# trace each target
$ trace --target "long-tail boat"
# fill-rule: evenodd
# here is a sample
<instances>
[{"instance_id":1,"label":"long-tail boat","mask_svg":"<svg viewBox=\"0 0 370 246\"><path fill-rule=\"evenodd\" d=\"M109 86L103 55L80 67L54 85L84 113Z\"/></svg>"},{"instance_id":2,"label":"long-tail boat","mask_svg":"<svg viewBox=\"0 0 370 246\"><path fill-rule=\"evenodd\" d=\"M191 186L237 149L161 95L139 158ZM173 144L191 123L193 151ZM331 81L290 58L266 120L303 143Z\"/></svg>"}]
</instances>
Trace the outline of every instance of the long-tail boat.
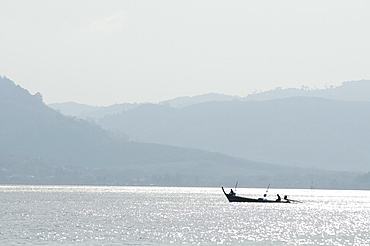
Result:
<instances>
[{"instance_id":1,"label":"long-tail boat","mask_svg":"<svg viewBox=\"0 0 370 246\"><path fill-rule=\"evenodd\" d=\"M284 200L279 199L279 198L276 200L267 200L263 198L258 198L258 199L243 197L237 196L233 191L232 189L230 193L226 193L223 187L222 186L222 190L225 195L229 201L230 202L249 202L268 203L290 203L290 200L285 197L284 196Z\"/></svg>"}]
</instances>

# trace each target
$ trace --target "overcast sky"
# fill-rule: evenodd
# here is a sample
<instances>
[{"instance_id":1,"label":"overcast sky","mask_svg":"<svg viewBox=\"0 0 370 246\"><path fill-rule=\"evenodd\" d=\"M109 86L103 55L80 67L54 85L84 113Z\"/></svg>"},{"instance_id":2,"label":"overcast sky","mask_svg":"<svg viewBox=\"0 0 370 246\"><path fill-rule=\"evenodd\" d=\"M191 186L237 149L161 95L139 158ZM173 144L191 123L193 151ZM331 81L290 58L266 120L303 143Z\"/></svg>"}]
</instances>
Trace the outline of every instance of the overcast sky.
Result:
<instances>
[{"instance_id":1,"label":"overcast sky","mask_svg":"<svg viewBox=\"0 0 370 246\"><path fill-rule=\"evenodd\" d=\"M73 101L93 105L106 105L125 102L156 102L182 96L191 96L213 92L231 95L245 96L255 91L294 87L299 88L303 85L320 88L330 85L339 85L343 82L370 78L370 0L297 1L265 0L247 1L187 0L109 1L77 0L43 1L0 0L0 74L9 78L32 93L41 92L46 103Z\"/></svg>"}]
</instances>

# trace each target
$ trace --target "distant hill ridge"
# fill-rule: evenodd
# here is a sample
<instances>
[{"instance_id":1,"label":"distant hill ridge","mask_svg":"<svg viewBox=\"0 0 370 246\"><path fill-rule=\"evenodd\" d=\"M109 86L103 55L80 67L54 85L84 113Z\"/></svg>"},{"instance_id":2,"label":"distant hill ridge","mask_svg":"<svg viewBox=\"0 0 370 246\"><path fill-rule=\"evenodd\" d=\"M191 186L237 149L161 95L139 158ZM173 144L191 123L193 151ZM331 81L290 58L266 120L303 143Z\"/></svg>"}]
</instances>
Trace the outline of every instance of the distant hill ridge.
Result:
<instances>
[{"instance_id":1,"label":"distant hill ridge","mask_svg":"<svg viewBox=\"0 0 370 246\"><path fill-rule=\"evenodd\" d=\"M166 105L175 108L182 108L196 104L207 102L232 101L234 100L241 101L260 101L286 98L293 97L316 97L344 101L370 101L370 80L361 80L357 81L343 82L341 86L336 87L332 86L325 89L311 89L307 87L303 87L299 89L295 88L288 88L286 89L278 88L268 91L248 95L245 97L241 97L212 93L202 95L182 97L166 100L159 103L161 105ZM56 103L48 105L52 108L58 110L64 114L78 117L84 119L97 121L107 115L112 115L136 108L143 104L131 103L114 104L110 106L104 107L91 106L87 105L70 102L64 103Z\"/></svg>"},{"instance_id":2,"label":"distant hill ridge","mask_svg":"<svg viewBox=\"0 0 370 246\"><path fill-rule=\"evenodd\" d=\"M249 95L242 100L267 100L280 99L292 97L317 97L336 100L345 101L370 101L370 80L361 80L359 81L355 81L343 82L341 86L334 87L334 86L324 89L310 89L306 87L302 87L301 89L293 88L281 89L283 88L277 88L273 90L268 91Z\"/></svg>"}]
</instances>

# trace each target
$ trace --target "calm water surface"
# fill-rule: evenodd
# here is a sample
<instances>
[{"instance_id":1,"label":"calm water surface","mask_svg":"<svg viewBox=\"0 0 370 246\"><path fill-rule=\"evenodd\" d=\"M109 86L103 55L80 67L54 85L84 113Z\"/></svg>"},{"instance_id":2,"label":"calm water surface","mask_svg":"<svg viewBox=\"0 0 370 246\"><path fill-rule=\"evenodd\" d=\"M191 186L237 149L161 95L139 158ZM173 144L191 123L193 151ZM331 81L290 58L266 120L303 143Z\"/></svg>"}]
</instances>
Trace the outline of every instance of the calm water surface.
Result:
<instances>
[{"instance_id":1,"label":"calm water surface","mask_svg":"<svg viewBox=\"0 0 370 246\"><path fill-rule=\"evenodd\" d=\"M0 186L0 245L166 245L170 244L211 245L223 244L228 245L370 245L370 191L353 191L270 189L270 198L274 199L277 193L304 202L291 204L271 204L229 203L220 188L177 188L155 187L102 187L80 186ZM237 189L238 194L251 197L261 197L266 189Z\"/></svg>"}]
</instances>

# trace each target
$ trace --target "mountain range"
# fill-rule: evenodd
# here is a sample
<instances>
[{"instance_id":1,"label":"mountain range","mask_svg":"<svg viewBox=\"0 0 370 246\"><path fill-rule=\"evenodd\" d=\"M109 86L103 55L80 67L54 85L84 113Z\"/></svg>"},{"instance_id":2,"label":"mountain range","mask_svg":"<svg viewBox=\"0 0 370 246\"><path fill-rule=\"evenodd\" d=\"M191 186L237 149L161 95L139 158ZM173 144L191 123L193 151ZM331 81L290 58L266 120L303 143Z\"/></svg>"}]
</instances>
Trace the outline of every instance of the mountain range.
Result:
<instances>
[{"instance_id":1,"label":"mountain range","mask_svg":"<svg viewBox=\"0 0 370 246\"><path fill-rule=\"evenodd\" d=\"M166 105L175 108L182 108L196 104L207 102L242 101L262 101L295 97L315 97L343 101L370 101L370 80L361 80L357 81L343 82L341 86L330 86L325 89L311 89L306 86L302 86L302 88L291 88L283 89L279 87L269 91L250 94L245 97L242 97L212 93L201 95L180 97L164 101L157 103L160 105ZM121 113L124 111L130 110L144 104L151 104L149 103L119 103L108 106L93 106L71 102L66 102L62 103L57 103L49 104L48 106L61 112L66 115L74 116L91 121L92 120L96 121L107 115L112 115Z\"/></svg>"},{"instance_id":2,"label":"mountain range","mask_svg":"<svg viewBox=\"0 0 370 246\"><path fill-rule=\"evenodd\" d=\"M296 116L300 119L282 129L279 123L291 112L296 113L294 107L286 109L287 105L294 104L298 109L308 103L319 105L325 101L327 110L331 111L330 105L335 108L338 102L326 100L317 101L311 98L299 99L304 101L299 105L293 98L261 105L257 102L241 102L237 100L212 102L202 102L183 107L174 108L167 104L145 104L123 109L120 114L102 116L99 121L82 119L66 115L45 105L39 92L33 95L5 77L0 77L0 183L39 184L81 184L140 185L223 186L238 181L248 187L262 187L271 182L280 187L308 187L313 182L322 188L365 188L369 185L366 164L362 163L366 157L367 140L363 137L363 149L355 149L360 157L352 163L353 169L347 170L340 168L324 171L312 164L296 165L292 163L280 163L282 158L271 158L261 144L265 142L273 146L279 137L289 136L291 127L301 126L297 131L303 134L308 128L301 124L308 110L316 110L309 107ZM345 112L353 112L350 124L356 135L348 134L344 137L357 137L362 134L368 118L355 125L358 114L366 114L368 109L367 102L355 105L358 111L352 111L353 107L346 108ZM225 145L230 150L236 148L246 153L250 160L244 156L225 151ZM310 152L327 145L311 146L303 144ZM331 117L339 117L343 112L336 112L327 117L326 121L333 122ZM314 163L307 154L302 156L307 162ZM335 128L333 133L347 129L341 127ZM244 137L253 139L249 142L240 142ZM338 154L347 148L343 147L334 152ZM260 117L265 113L271 114L266 118ZM297 158L302 154L297 147ZM278 118L279 110L285 114ZM276 120L274 124L268 123L271 119ZM319 131L326 132L326 125ZM325 114L329 111L323 111L318 115ZM323 165L320 168L331 169ZM323 154L329 149L322 149ZM265 125L259 125L265 120ZM267 126L273 126L269 131ZM286 147L282 145L280 151Z\"/></svg>"},{"instance_id":3,"label":"mountain range","mask_svg":"<svg viewBox=\"0 0 370 246\"><path fill-rule=\"evenodd\" d=\"M97 123L105 129L120 132L127 135L132 140L208 150L257 161L297 167L322 168L330 170L353 171L370 171L370 102L349 102L337 101L319 98L299 97L293 98L251 102L245 101L211 102L196 104L185 108L177 109L161 105L143 105L134 109L100 119Z\"/></svg>"},{"instance_id":4,"label":"mountain range","mask_svg":"<svg viewBox=\"0 0 370 246\"><path fill-rule=\"evenodd\" d=\"M300 89L291 88L285 89L278 88L265 92L252 94L242 98L216 94L211 94L173 99L156 104L130 104L130 109L126 103L118 110L119 104L104 108L99 108L100 117L93 117L89 118L105 129L122 134L135 141L156 143L207 150L258 161L290 166L328 169L333 170L366 172L370 170L370 117L370 81L363 80L359 81L344 82L341 86L314 90L304 87ZM113 107L118 111L113 112Z\"/></svg>"}]
</instances>

